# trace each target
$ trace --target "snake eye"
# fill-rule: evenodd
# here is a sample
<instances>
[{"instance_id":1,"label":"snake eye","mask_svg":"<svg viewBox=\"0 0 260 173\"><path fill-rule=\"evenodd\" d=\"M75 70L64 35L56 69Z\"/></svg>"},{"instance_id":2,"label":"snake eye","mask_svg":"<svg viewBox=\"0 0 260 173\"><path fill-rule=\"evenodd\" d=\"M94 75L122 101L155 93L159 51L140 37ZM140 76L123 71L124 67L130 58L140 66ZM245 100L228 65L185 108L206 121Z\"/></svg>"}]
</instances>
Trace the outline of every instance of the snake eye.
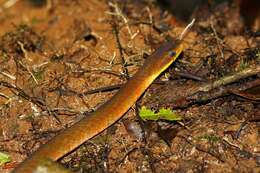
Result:
<instances>
[{"instance_id":1,"label":"snake eye","mask_svg":"<svg viewBox=\"0 0 260 173\"><path fill-rule=\"evenodd\" d=\"M172 57L176 56L176 51L172 50L171 51L170 50L168 54L171 58Z\"/></svg>"}]
</instances>

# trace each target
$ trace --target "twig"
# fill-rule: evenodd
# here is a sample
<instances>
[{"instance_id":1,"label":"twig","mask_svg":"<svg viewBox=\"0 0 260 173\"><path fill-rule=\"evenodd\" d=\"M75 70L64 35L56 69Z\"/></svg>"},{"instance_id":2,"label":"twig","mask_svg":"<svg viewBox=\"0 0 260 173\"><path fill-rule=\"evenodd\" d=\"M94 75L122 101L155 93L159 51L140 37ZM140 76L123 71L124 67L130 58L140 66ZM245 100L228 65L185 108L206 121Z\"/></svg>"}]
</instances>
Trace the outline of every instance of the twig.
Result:
<instances>
[{"instance_id":1,"label":"twig","mask_svg":"<svg viewBox=\"0 0 260 173\"><path fill-rule=\"evenodd\" d=\"M237 72L234 74L226 76L220 79L215 81L212 83L201 86L198 90L198 91L202 91L206 92L210 90L214 89L218 87L232 83L241 79L243 79L257 74L260 73L260 66L253 66L255 67L250 67L242 70L242 71Z\"/></svg>"},{"instance_id":2,"label":"twig","mask_svg":"<svg viewBox=\"0 0 260 173\"><path fill-rule=\"evenodd\" d=\"M16 3L20 0L9 0L5 2L3 6L5 8L9 8L13 6L14 4L15 6L15 2Z\"/></svg>"},{"instance_id":3,"label":"twig","mask_svg":"<svg viewBox=\"0 0 260 173\"><path fill-rule=\"evenodd\" d=\"M115 84L117 85L105 86L107 87L102 87L95 89L87 91L83 93L78 94L78 96L82 97L84 95L92 94L101 92L105 92L112 91L118 89L123 85L121 84Z\"/></svg>"},{"instance_id":4,"label":"twig","mask_svg":"<svg viewBox=\"0 0 260 173\"><path fill-rule=\"evenodd\" d=\"M48 90L48 92L59 92L60 95L64 96L68 96L77 95L79 97L83 97L85 95L96 94L94 93L108 92L113 91L119 89L124 85L124 83L122 84L118 84L107 86L101 87L86 91L82 93L79 93L70 89L67 89L66 86L64 90L63 87L59 87L53 88ZM162 81L154 81L153 84L158 84L160 85L165 83Z\"/></svg>"},{"instance_id":5,"label":"twig","mask_svg":"<svg viewBox=\"0 0 260 173\"><path fill-rule=\"evenodd\" d=\"M59 92L60 95L65 95L67 96L76 95L80 97L84 97L82 96L92 94L103 92L107 92L119 89L122 85L123 84L117 84L115 85L107 86L98 88L91 90L86 91L82 93L79 93L75 91L68 89L64 89L60 87L54 88L55 89L50 89L49 92Z\"/></svg>"},{"instance_id":6,"label":"twig","mask_svg":"<svg viewBox=\"0 0 260 173\"><path fill-rule=\"evenodd\" d=\"M132 40L133 36L134 37L130 28L129 25L128 19L126 17L122 12L121 10L116 3L108 2L108 4L109 6L114 8L114 9L113 11L115 12L110 11L111 12L107 12L108 14L121 17L123 21L127 28L129 34Z\"/></svg>"},{"instance_id":7,"label":"twig","mask_svg":"<svg viewBox=\"0 0 260 173\"><path fill-rule=\"evenodd\" d=\"M12 75L2 71L0 71L0 75L1 73L2 75L7 77L11 79L12 80L16 80L16 77Z\"/></svg>"},{"instance_id":8,"label":"twig","mask_svg":"<svg viewBox=\"0 0 260 173\"><path fill-rule=\"evenodd\" d=\"M37 85L39 84L38 81L34 75L30 70L27 65L25 65L20 61L16 61L24 68L25 68L32 78Z\"/></svg>"},{"instance_id":9,"label":"twig","mask_svg":"<svg viewBox=\"0 0 260 173\"><path fill-rule=\"evenodd\" d=\"M20 88L12 84L10 84L4 81L0 81L0 86L2 86L12 89L16 90L18 92L17 95L31 102L32 102L41 108L44 109L45 105L46 106L43 102L38 99L34 97L29 96L27 93L26 93Z\"/></svg>"},{"instance_id":10,"label":"twig","mask_svg":"<svg viewBox=\"0 0 260 173\"><path fill-rule=\"evenodd\" d=\"M32 72L30 70L27 65L25 65L20 61L17 62L22 66L22 67L26 69L33 79L38 86L38 82L36 78ZM27 53L27 52L24 47L23 42L22 44L19 40L18 43L24 55L25 59L29 60L27 59L29 59Z\"/></svg>"},{"instance_id":11,"label":"twig","mask_svg":"<svg viewBox=\"0 0 260 173\"><path fill-rule=\"evenodd\" d=\"M212 22L210 25L215 37L215 40L216 38L218 48L221 55L222 60L224 60L224 55L222 50L220 46L220 42L221 40L218 36L213 24Z\"/></svg>"},{"instance_id":12,"label":"twig","mask_svg":"<svg viewBox=\"0 0 260 173\"><path fill-rule=\"evenodd\" d=\"M237 85L238 84L227 85L236 82L239 80L243 79L256 75L260 73L260 66L256 66L254 67L248 68L234 74L230 75L227 76L213 82L214 83L205 84L196 88L190 93L189 93L185 96L178 98L172 98L172 100L175 100L173 106L172 104L172 108L184 108L193 104L202 103L208 102L210 100L221 97L222 96L226 96L234 93L231 91L237 91L235 92L241 91L258 86L260 85L260 79L253 80L243 84Z\"/></svg>"},{"instance_id":13,"label":"twig","mask_svg":"<svg viewBox=\"0 0 260 173\"><path fill-rule=\"evenodd\" d=\"M126 67L126 61L124 57L123 50L123 48L120 41L119 34L117 26L114 26L113 28L116 39L117 47L118 47L121 59L122 68L123 74L127 77L125 78L129 78L128 69Z\"/></svg>"},{"instance_id":14,"label":"twig","mask_svg":"<svg viewBox=\"0 0 260 173\"><path fill-rule=\"evenodd\" d=\"M44 111L38 112L38 114L43 115L49 115L49 112L54 113L65 115L70 115L68 116L82 114L85 112L80 112L76 110L68 108L58 107L57 108L53 108L47 111L46 110Z\"/></svg>"},{"instance_id":15,"label":"twig","mask_svg":"<svg viewBox=\"0 0 260 173\"><path fill-rule=\"evenodd\" d=\"M258 101L260 101L260 97L258 93L258 95L244 92L245 91L234 90L230 90L231 93L235 95L239 96L243 98L245 98L249 100ZM260 86L260 81L259 84Z\"/></svg>"},{"instance_id":16,"label":"twig","mask_svg":"<svg viewBox=\"0 0 260 173\"><path fill-rule=\"evenodd\" d=\"M195 21L194 17L191 22L187 25L180 35L178 39L181 40L185 39L184 38L190 30L193 25L194 25Z\"/></svg>"},{"instance_id":17,"label":"twig","mask_svg":"<svg viewBox=\"0 0 260 173\"><path fill-rule=\"evenodd\" d=\"M115 33L117 47L119 50L119 52L121 60L123 74L125 75L126 79L130 77L129 76L128 69L126 67L126 63L123 52L123 47L120 40L119 35L119 31L118 26L116 22L117 21L114 14L113 16L112 14L112 20L111 22L114 35ZM117 10L115 9L113 9L113 4L112 6L110 5L114 3L108 2L110 9L110 11L113 15L113 11Z\"/></svg>"},{"instance_id":18,"label":"twig","mask_svg":"<svg viewBox=\"0 0 260 173\"><path fill-rule=\"evenodd\" d=\"M0 97L3 97L7 99L10 99L10 97L2 93L0 93Z\"/></svg>"},{"instance_id":19,"label":"twig","mask_svg":"<svg viewBox=\"0 0 260 173\"><path fill-rule=\"evenodd\" d=\"M194 80L199 81L204 81L206 80L201 77L191 73L183 71L174 71L174 75L175 73L176 75L182 77L180 78L185 78Z\"/></svg>"}]
</instances>

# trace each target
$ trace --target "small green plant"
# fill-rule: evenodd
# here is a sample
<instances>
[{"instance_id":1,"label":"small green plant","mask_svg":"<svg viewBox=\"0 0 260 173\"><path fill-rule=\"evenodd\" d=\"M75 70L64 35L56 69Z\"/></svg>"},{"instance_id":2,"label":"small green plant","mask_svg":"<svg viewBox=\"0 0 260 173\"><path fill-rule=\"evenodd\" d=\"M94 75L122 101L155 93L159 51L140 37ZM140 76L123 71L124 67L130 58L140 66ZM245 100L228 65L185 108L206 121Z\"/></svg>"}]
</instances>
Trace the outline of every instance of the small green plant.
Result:
<instances>
[{"instance_id":1,"label":"small green plant","mask_svg":"<svg viewBox=\"0 0 260 173\"><path fill-rule=\"evenodd\" d=\"M33 71L33 75L34 75L37 81L39 81L43 79L44 77L44 70L40 70L38 71Z\"/></svg>"},{"instance_id":2,"label":"small green plant","mask_svg":"<svg viewBox=\"0 0 260 173\"><path fill-rule=\"evenodd\" d=\"M172 111L171 109L167 108L161 108L157 113L154 111L145 107L146 106L142 106L139 112L140 117L145 121L147 120L151 120L156 121L160 119L171 121L179 121L183 119L177 114L178 113Z\"/></svg>"},{"instance_id":3,"label":"small green plant","mask_svg":"<svg viewBox=\"0 0 260 173\"><path fill-rule=\"evenodd\" d=\"M260 52L259 50L256 54L257 59L260 60Z\"/></svg>"},{"instance_id":4,"label":"small green plant","mask_svg":"<svg viewBox=\"0 0 260 173\"><path fill-rule=\"evenodd\" d=\"M240 61L239 68L241 70L242 70L248 67L249 65L249 63L243 59Z\"/></svg>"},{"instance_id":5,"label":"small green plant","mask_svg":"<svg viewBox=\"0 0 260 173\"><path fill-rule=\"evenodd\" d=\"M0 152L0 165L2 165L6 163L11 162L11 160L10 156L2 152Z\"/></svg>"},{"instance_id":6,"label":"small green plant","mask_svg":"<svg viewBox=\"0 0 260 173\"><path fill-rule=\"evenodd\" d=\"M7 53L3 51L1 54L1 60L2 62L6 62L9 61L10 58Z\"/></svg>"},{"instance_id":7,"label":"small green plant","mask_svg":"<svg viewBox=\"0 0 260 173\"><path fill-rule=\"evenodd\" d=\"M218 142L220 139L220 137L213 135L202 135L204 136L199 136L198 139L201 140L206 140L210 142Z\"/></svg>"}]
</instances>

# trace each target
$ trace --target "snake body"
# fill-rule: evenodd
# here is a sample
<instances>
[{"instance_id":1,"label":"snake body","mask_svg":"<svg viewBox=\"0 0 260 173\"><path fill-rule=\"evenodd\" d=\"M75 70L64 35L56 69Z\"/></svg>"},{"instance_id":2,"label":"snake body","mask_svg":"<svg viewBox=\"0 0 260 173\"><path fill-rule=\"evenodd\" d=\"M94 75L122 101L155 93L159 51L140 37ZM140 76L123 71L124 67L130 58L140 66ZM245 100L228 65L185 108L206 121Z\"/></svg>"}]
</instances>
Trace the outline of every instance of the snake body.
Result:
<instances>
[{"instance_id":1,"label":"snake body","mask_svg":"<svg viewBox=\"0 0 260 173\"><path fill-rule=\"evenodd\" d=\"M13 171L13 173L33 173L37 166L41 164L41 160L46 159L57 160L66 154L70 152L83 143L87 140L98 134L114 123L121 118L143 93L149 86L154 80L157 77L167 68L172 64L182 51L183 49L181 42L181 40L176 40L164 43L153 53L147 58L143 65L136 73L133 77L129 79L127 83L123 86L120 89L113 97L94 112L84 118L70 127L66 129L57 135L48 142L40 147L32 156L27 159L19 165Z\"/></svg>"}]
</instances>

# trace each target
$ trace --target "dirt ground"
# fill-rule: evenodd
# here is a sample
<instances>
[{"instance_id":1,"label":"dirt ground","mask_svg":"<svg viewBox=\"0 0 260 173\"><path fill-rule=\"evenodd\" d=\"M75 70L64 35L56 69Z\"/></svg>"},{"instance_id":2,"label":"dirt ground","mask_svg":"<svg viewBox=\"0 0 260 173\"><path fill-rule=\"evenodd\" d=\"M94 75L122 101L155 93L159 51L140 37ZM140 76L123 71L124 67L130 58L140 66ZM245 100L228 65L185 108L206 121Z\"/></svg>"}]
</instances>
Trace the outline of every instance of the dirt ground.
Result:
<instances>
[{"instance_id":1,"label":"dirt ground","mask_svg":"<svg viewBox=\"0 0 260 173\"><path fill-rule=\"evenodd\" d=\"M64 166L74 171L89 172L175 172L179 173L212 172L250 172L255 173L260 172L260 142L259 138L260 128L260 42L259 33L247 29L241 17L239 7L233 3L222 2L209 6L203 6L192 15L196 18L196 23L184 41L185 50L176 62L159 77L121 120L65 157L59 160ZM128 76L132 76L142 65L144 60L163 42L169 37L177 38L188 23L180 20L155 1L121 0L116 1L102 0L48 1L44 4L28 1L18 1L0 0L0 151L11 156L11 162L0 166L0 172L7 173L39 147L60 131L78 121L88 113L94 111L103 103L111 98L118 89L118 85L125 83ZM163 108L171 108L183 118L178 123L164 120L154 121L144 121L139 118L138 111L142 105L157 111Z\"/></svg>"}]
</instances>

